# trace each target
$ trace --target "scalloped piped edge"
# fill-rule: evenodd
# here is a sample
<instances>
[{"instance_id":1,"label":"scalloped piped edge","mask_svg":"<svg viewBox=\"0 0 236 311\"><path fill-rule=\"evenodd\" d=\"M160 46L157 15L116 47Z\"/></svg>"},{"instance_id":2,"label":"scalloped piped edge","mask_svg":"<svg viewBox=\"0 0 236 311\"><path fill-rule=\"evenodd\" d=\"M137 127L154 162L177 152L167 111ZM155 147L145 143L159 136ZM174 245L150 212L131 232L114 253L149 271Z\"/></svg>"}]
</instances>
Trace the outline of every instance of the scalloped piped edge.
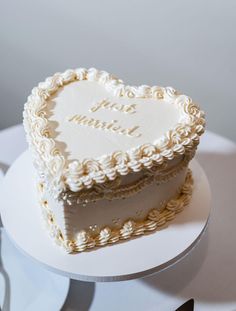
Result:
<instances>
[{"instance_id":1,"label":"scalloped piped edge","mask_svg":"<svg viewBox=\"0 0 236 311\"><path fill-rule=\"evenodd\" d=\"M139 236L156 231L175 218L176 214L180 213L191 201L193 190L193 182L194 184L192 173L190 169L188 169L185 180L178 197L169 200L162 212L155 209L150 210L147 217L141 221L135 221L130 219L125 222L121 228L117 229L112 229L107 226L100 230L100 232L95 236L91 236L87 230L81 230L77 236L78 240L65 240L59 226L55 223L55 219L52 210L48 204L41 204L41 207L43 218L52 238L56 244L60 246L69 253L79 253L87 250L94 249L108 245L111 245L119 242L126 241Z\"/></svg>"},{"instance_id":2,"label":"scalloped piped edge","mask_svg":"<svg viewBox=\"0 0 236 311\"><path fill-rule=\"evenodd\" d=\"M154 165L162 167L169 161L174 159L176 156L183 155L187 151L195 150L199 142L199 138L204 131L205 123L204 113L200 109L189 97L177 93L173 88L167 87L165 88L157 86L150 87L144 85L139 87L131 86L125 86L121 80L116 78L105 71L99 71L93 68L87 69L80 68L73 70L68 70L63 73L57 73L53 76L48 78L33 89L25 105L24 114L24 126L27 136L27 140L33 153L34 163L38 171L39 175L57 197L62 190L68 189L74 192L90 188L95 184L101 184L115 179L117 175L126 175L132 172L136 172L140 171L144 168L150 168ZM77 161L68 164L66 159L57 148L55 140L50 137L50 123L47 119L44 109L50 96L57 92L59 88L69 83L81 80L96 81L104 86L106 90L119 97L164 99L165 101L170 102L181 107L182 121L153 143L148 143L126 151L127 152L117 151L109 155L103 155L96 159L84 159L81 163Z\"/></svg>"},{"instance_id":3,"label":"scalloped piped edge","mask_svg":"<svg viewBox=\"0 0 236 311\"><path fill-rule=\"evenodd\" d=\"M138 179L128 184L120 185L121 178L118 177L119 180L115 187L112 185L112 191L110 191L111 184L108 183L108 182L101 185L96 185L91 189L86 190L86 192L81 191L79 195L75 192L68 191L68 190L64 192L60 195L59 200L65 200L69 205L86 204L90 202L96 202L104 199L111 200L124 199L132 196L142 191L146 187L155 182L159 184L166 183L187 167L190 161L194 157L195 151L190 153L185 153L185 154L181 162L171 167L158 172L162 174L157 174L155 170L155 165L150 169L144 170L143 175ZM77 202L79 198L79 203Z\"/></svg>"}]
</instances>

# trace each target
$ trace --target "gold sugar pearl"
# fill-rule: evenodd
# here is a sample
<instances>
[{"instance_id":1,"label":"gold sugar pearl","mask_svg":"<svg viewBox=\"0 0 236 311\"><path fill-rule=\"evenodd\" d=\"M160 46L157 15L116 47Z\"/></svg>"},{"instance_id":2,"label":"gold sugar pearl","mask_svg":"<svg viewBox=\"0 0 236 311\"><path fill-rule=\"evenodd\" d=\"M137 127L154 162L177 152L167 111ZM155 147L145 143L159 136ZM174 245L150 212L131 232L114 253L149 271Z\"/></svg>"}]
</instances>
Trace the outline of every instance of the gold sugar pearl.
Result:
<instances>
[{"instance_id":1,"label":"gold sugar pearl","mask_svg":"<svg viewBox=\"0 0 236 311\"><path fill-rule=\"evenodd\" d=\"M54 220L53 216L49 216L49 220L52 224L54 221Z\"/></svg>"},{"instance_id":2,"label":"gold sugar pearl","mask_svg":"<svg viewBox=\"0 0 236 311\"><path fill-rule=\"evenodd\" d=\"M48 206L48 201L46 200L45 199L42 203L45 208L49 207Z\"/></svg>"},{"instance_id":3,"label":"gold sugar pearl","mask_svg":"<svg viewBox=\"0 0 236 311\"><path fill-rule=\"evenodd\" d=\"M95 225L90 225L89 228L91 231L96 231L98 228L97 224L93 224Z\"/></svg>"},{"instance_id":4,"label":"gold sugar pearl","mask_svg":"<svg viewBox=\"0 0 236 311\"><path fill-rule=\"evenodd\" d=\"M39 191L42 192L43 192L44 188L44 184L43 183L39 183L38 186Z\"/></svg>"}]
</instances>

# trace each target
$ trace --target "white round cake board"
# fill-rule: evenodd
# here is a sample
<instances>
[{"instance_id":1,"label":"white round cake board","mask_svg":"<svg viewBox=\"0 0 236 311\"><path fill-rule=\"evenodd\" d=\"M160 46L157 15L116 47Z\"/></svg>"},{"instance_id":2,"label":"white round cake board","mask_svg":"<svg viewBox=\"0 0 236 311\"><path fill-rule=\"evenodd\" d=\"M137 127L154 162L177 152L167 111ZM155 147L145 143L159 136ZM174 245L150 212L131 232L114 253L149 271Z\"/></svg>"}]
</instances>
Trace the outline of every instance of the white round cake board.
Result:
<instances>
[{"instance_id":1,"label":"white round cake board","mask_svg":"<svg viewBox=\"0 0 236 311\"><path fill-rule=\"evenodd\" d=\"M162 270L175 263L185 256L198 242L207 225L210 212L210 202L211 196L208 181L203 170L195 160L191 162L190 166L193 172L194 182L194 191L190 205L163 229L151 234L118 244L101 248L91 251L75 254L68 254L62 249L53 243L47 231L44 227L40 209L37 202L35 179L35 172L32 163L30 154L27 150L16 160L7 173L0 188L1 204L1 215L3 224L7 232L16 245L26 254L50 270L71 278L86 281L118 281L139 278Z\"/></svg>"}]
</instances>

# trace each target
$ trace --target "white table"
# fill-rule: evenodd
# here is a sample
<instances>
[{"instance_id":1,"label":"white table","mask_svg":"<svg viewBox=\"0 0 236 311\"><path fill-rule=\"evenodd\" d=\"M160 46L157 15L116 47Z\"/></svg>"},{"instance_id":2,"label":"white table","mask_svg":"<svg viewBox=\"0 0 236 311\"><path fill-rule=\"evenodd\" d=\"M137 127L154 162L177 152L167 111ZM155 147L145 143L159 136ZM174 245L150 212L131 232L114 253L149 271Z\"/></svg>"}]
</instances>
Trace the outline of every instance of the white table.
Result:
<instances>
[{"instance_id":1,"label":"white table","mask_svg":"<svg viewBox=\"0 0 236 311\"><path fill-rule=\"evenodd\" d=\"M192 297L195 299L195 311L205 311L218 310L223 311L236 310L236 205L235 201L236 183L236 145L228 140L212 133L207 132L202 139L198 155L198 159L208 175L212 190L213 200L213 208L208 231L198 246L185 258L174 266L160 273L144 279L113 283L88 283L75 281L71 281L71 288L63 310L67 311L78 310L136 310L158 310L169 311L173 310L183 302ZM25 150L27 146L24 137L24 133L21 125L0 132L0 168L11 164L18 155Z\"/></svg>"}]
</instances>

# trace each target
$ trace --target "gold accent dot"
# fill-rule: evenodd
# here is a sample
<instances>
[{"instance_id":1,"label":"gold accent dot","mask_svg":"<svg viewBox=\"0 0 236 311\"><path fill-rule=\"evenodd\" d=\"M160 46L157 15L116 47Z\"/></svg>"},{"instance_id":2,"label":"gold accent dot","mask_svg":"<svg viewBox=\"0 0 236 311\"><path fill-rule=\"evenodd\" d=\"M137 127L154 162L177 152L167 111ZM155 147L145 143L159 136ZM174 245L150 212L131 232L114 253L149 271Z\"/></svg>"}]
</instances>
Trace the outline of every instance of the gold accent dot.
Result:
<instances>
[{"instance_id":1,"label":"gold accent dot","mask_svg":"<svg viewBox=\"0 0 236 311\"><path fill-rule=\"evenodd\" d=\"M46 200L43 201L43 206L46 207L48 207L48 201Z\"/></svg>"},{"instance_id":2,"label":"gold accent dot","mask_svg":"<svg viewBox=\"0 0 236 311\"><path fill-rule=\"evenodd\" d=\"M51 216L50 215L49 220L52 224L54 222L54 218Z\"/></svg>"}]
</instances>

